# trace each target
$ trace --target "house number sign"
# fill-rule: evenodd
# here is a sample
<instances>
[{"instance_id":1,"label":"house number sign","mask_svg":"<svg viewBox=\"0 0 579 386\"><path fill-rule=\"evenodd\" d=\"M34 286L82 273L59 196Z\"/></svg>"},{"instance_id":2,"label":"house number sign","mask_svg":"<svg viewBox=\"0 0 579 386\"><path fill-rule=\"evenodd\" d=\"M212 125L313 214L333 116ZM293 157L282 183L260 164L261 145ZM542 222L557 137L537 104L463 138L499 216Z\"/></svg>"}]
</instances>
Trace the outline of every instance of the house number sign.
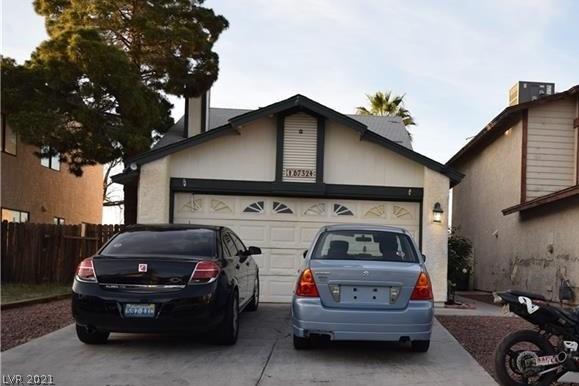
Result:
<instances>
[{"instance_id":1,"label":"house number sign","mask_svg":"<svg viewBox=\"0 0 579 386\"><path fill-rule=\"evenodd\" d=\"M316 173L315 169L293 168L284 168L283 171L283 176L286 177L315 177Z\"/></svg>"}]
</instances>

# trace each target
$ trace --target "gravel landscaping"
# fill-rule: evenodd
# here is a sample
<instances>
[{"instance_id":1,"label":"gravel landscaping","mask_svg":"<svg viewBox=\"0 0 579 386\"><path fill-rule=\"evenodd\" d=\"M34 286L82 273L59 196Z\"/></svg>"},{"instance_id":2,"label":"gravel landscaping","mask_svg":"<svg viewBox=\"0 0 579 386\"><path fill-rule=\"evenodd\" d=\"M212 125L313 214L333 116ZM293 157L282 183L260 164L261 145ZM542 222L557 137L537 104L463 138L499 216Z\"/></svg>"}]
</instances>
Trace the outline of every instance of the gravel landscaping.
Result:
<instances>
[{"instance_id":1,"label":"gravel landscaping","mask_svg":"<svg viewBox=\"0 0 579 386\"><path fill-rule=\"evenodd\" d=\"M48 303L38 304L10 309L2 310L1 315L1 351L4 351L44 335L73 323L73 319L71 313L71 299L65 299Z\"/></svg>"},{"instance_id":2,"label":"gravel landscaping","mask_svg":"<svg viewBox=\"0 0 579 386\"><path fill-rule=\"evenodd\" d=\"M514 317L478 316L460 316L438 315L436 317L440 322L463 346L491 376L496 379L494 371L494 355L496 347L505 336L515 331L525 329L534 329L534 326L520 318Z\"/></svg>"}]
</instances>

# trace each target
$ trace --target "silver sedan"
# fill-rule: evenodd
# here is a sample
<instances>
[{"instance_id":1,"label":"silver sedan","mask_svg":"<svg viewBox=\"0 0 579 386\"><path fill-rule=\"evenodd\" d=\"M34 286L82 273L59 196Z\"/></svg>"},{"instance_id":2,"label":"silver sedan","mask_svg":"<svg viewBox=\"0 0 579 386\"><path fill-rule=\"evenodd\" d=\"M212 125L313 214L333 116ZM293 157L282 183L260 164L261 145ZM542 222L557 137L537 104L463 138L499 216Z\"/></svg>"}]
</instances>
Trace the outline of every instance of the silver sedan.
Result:
<instances>
[{"instance_id":1,"label":"silver sedan","mask_svg":"<svg viewBox=\"0 0 579 386\"><path fill-rule=\"evenodd\" d=\"M410 233L401 228L365 225L335 225L322 228L314 239L311 248L304 253L305 263L298 280L292 302L292 317L294 348L303 349L310 347L310 339L314 334L327 336L332 340L360 340L410 342L414 351L425 352L429 348L433 319L433 299L431 283L424 263L424 259Z\"/></svg>"}]
</instances>

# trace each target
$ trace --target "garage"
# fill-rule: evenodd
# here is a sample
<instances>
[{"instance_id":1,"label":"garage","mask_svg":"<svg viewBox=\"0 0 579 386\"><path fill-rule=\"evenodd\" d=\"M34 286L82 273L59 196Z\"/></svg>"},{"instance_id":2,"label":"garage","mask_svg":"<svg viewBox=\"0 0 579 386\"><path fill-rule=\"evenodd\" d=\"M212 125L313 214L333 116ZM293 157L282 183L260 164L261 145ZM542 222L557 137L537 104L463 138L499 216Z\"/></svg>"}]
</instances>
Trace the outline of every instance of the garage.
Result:
<instances>
[{"instance_id":1,"label":"garage","mask_svg":"<svg viewBox=\"0 0 579 386\"><path fill-rule=\"evenodd\" d=\"M290 301L304 250L308 248L317 231L324 225L339 223L360 223L399 226L408 230L428 257L426 262L432 280L435 301L446 301L447 285L447 221L449 188L461 180L461 174L413 150L411 140L401 118L342 114L300 94L255 110L208 107L208 98L193 98L187 102L185 116L161 138L151 150L129 160L123 173L112 178L117 182L136 185L138 190L136 214L138 223L191 223L228 226L236 232L246 244L260 247L264 253L256 258L260 268L262 302L285 302Z\"/></svg>"},{"instance_id":2,"label":"garage","mask_svg":"<svg viewBox=\"0 0 579 386\"><path fill-rule=\"evenodd\" d=\"M362 223L399 226L411 232L414 238L419 242L419 203L411 202L310 199L280 197L246 196L242 197L185 193L175 193L174 223L195 224L193 223L227 226L234 230L242 239L247 246L252 245L262 248L263 254L255 257L260 268L261 284L261 300L265 302L286 302L290 301L297 274L303 258L301 253L308 248L317 231L324 225L338 223Z\"/></svg>"}]
</instances>

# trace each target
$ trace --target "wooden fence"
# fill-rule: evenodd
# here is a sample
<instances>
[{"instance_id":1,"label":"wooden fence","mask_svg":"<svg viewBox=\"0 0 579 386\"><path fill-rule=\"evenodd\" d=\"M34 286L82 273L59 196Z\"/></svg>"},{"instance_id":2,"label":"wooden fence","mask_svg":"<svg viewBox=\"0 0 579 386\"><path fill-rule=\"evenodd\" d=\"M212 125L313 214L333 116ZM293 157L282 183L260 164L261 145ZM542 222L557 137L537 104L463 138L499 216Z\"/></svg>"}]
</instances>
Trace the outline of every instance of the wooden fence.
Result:
<instances>
[{"instance_id":1,"label":"wooden fence","mask_svg":"<svg viewBox=\"0 0 579 386\"><path fill-rule=\"evenodd\" d=\"M30 283L71 283L77 266L81 260L92 255L111 237L122 229L123 225L98 225L92 224L70 225L36 224L28 223L9 223L4 221L1 225L1 282Z\"/></svg>"}]
</instances>

